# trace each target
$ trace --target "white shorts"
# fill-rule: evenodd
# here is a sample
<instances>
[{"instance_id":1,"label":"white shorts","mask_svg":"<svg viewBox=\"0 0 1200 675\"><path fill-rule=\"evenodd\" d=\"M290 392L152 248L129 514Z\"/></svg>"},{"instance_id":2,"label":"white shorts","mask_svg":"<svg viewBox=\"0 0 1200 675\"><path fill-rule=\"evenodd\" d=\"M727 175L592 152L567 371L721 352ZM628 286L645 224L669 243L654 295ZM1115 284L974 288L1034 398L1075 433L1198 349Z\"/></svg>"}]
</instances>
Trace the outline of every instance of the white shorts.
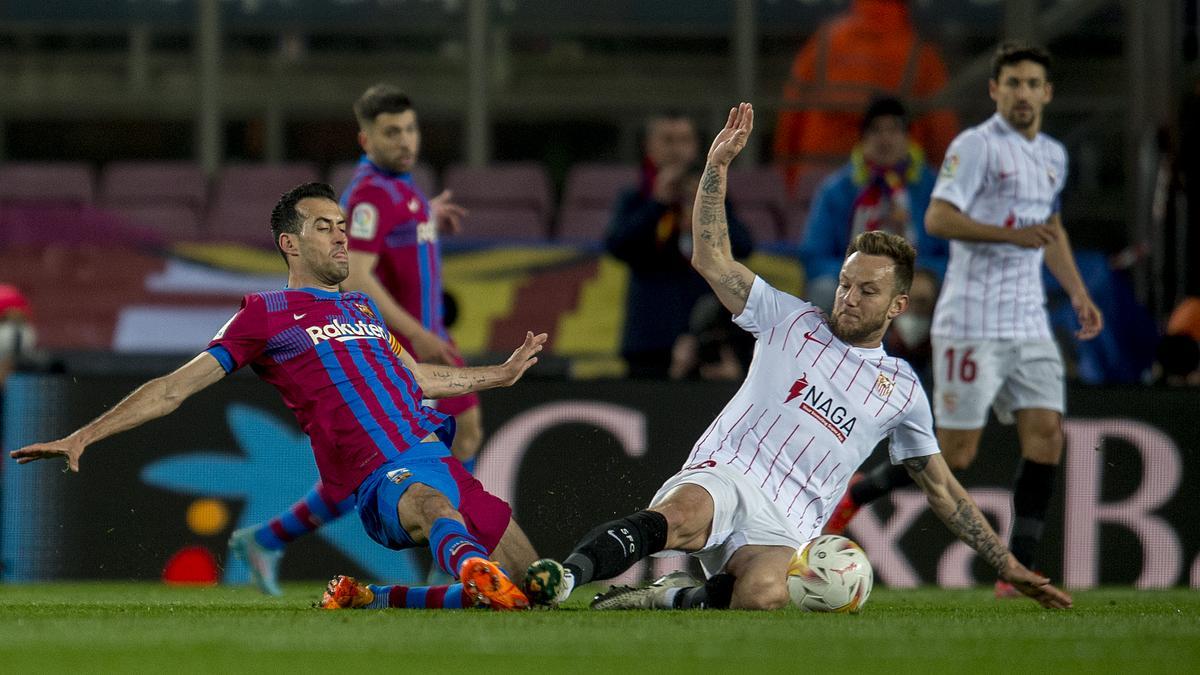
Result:
<instances>
[{"instance_id":1,"label":"white shorts","mask_svg":"<svg viewBox=\"0 0 1200 675\"><path fill-rule=\"evenodd\" d=\"M986 340L957 340L933 338L934 392L934 412L937 427L949 429L980 429L986 425L988 406L992 407L1002 424L1013 424L1015 411L1025 409L1044 409L1065 413L1064 367L1057 345L1052 341L1033 342Z\"/></svg>"},{"instance_id":2,"label":"white shorts","mask_svg":"<svg viewBox=\"0 0 1200 675\"><path fill-rule=\"evenodd\" d=\"M706 490L714 501L714 513L710 536L702 549L691 554L698 560L708 577L720 573L736 551L745 545L772 545L799 548L806 542L801 540L776 504L770 501L760 487L739 472L722 465L698 469L685 469L668 479L654 496L650 504L651 508L663 501L671 490L683 484L694 484ZM658 557L684 554L669 550L653 554Z\"/></svg>"}]
</instances>

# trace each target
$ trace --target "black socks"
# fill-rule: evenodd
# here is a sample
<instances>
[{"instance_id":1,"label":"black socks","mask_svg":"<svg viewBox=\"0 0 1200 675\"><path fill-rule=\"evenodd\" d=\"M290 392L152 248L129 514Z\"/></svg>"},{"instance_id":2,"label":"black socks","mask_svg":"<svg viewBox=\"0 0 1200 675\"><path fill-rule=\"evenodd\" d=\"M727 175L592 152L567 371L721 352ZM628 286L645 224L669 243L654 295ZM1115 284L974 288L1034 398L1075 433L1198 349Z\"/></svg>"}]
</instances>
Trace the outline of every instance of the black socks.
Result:
<instances>
[{"instance_id":1,"label":"black socks","mask_svg":"<svg viewBox=\"0 0 1200 675\"><path fill-rule=\"evenodd\" d=\"M1031 569L1034 565L1037 548L1043 533L1046 512L1053 489L1053 483L1056 466L1023 459L1019 466L1015 482L1013 494L1014 519L1010 545L1010 549L1017 561Z\"/></svg>"},{"instance_id":2,"label":"black socks","mask_svg":"<svg viewBox=\"0 0 1200 675\"><path fill-rule=\"evenodd\" d=\"M608 522L594 529L585 536L562 564L574 574L576 585L582 585L594 579L609 579L620 574L643 558L664 549L667 537L667 521L663 515L653 511L643 510L621 519Z\"/></svg>"},{"instance_id":3,"label":"black socks","mask_svg":"<svg viewBox=\"0 0 1200 675\"><path fill-rule=\"evenodd\" d=\"M726 574L718 574L707 580L703 586L697 587L682 588L675 596L673 602L673 609L727 609L730 605L735 579L734 575Z\"/></svg>"},{"instance_id":4,"label":"black socks","mask_svg":"<svg viewBox=\"0 0 1200 675\"><path fill-rule=\"evenodd\" d=\"M849 489L850 496L857 505L863 506L896 489L910 485L914 482L908 472L903 465L894 465L886 461L875 467Z\"/></svg>"}]
</instances>

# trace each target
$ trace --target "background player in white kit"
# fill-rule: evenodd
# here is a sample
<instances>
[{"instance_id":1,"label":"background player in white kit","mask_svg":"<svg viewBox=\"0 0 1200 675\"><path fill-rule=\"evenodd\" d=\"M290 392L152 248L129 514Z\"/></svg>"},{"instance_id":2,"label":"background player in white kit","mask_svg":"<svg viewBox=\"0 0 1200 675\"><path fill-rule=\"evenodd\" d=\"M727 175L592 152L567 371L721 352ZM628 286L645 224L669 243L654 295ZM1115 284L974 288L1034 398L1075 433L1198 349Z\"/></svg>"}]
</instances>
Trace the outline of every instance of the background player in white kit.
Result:
<instances>
[{"instance_id":1,"label":"background player in white kit","mask_svg":"<svg viewBox=\"0 0 1200 675\"><path fill-rule=\"evenodd\" d=\"M531 566L526 585L533 601L547 603L565 598L574 584L616 576L647 555L671 551L693 553L710 579L702 585L680 574L654 587L615 589L592 605L598 607L719 607L770 609L787 605L786 570L795 550L817 535L833 500L842 493L850 476L883 437L890 437L892 461L903 463L927 493L932 508L954 532L1017 587L1047 607L1070 607L1070 597L1014 560L939 455L928 402L909 364L884 354L880 341L890 322L905 310L916 251L901 237L883 232L867 232L854 239L842 269L831 320L809 303L776 290L731 257L724 204L727 167L744 146L752 128L753 108L744 102L730 112L727 124L714 140L695 203L693 265L710 284L737 324L759 339L745 383L695 446L682 471L666 481L647 509L595 528L562 563L544 559Z\"/></svg>"},{"instance_id":2,"label":"background player in white kit","mask_svg":"<svg viewBox=\"0 0 1200 675\"><path fill-rule=\"evenodd\" d=\"M1014 486L1014 516L1010 547L1018 562L1032 568L1063 446L1062 415L1065 409L1062 360L1050 330L1042 281L1042 260L1068 293L1081 326L1076 337L1090 340L1102 330L1103 321L1078 272L1060 216L1060 196L1067 174L1067 156L1062 144L1040 132L1043 108L1051 100L1050 55L1038 46L1003 44L995 54L989 92L998 110L989 120L960 134L948 149L925 220L930 234L951 239L949 266L933 318L934 406L939 444L951 469L965 469L974 460L990 406L1005 425L1016 421L1022 458ZM860 505L908 481L900 477L868 498L852 499L849 493L838 506L839 519L849 520ZM1002 578L995 587L998 597L1017 594Z\"/></svg>"}]
</instances>

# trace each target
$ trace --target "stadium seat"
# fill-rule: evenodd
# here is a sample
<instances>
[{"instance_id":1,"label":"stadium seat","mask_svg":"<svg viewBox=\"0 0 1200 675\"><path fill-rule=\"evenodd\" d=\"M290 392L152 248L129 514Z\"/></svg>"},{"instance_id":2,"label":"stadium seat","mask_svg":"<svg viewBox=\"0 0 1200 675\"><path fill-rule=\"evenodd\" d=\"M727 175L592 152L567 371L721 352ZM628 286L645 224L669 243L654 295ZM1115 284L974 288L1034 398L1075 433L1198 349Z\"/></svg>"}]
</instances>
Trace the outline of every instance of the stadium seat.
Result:
<instances>
[{"instance_id":1,"label":"stadium seat","mask_svg":"<svg viewBox=\"0 0 1200 675\"><path fill-rule=\"evenodd\" d=\"M503 241L508 240L541 242L548 238L547 228L542 214L536 209L526 206L481 206L471 208L468 218L459 237L465 240Z\"/></svg>"},{"instance_id":2,"label":"stadium seat","mask_svg":"<svg viewBox=\"0 0 1200 675\"><path fill-rule=\"evenodd\" d=\"M775 242L783 238L788 207L787 193L783 178L775 168L770 166L731 168L729 172L729 198L739 216L750 230L756 242L766 244Z\"/></svg>"},{"instance_id":3,"label":"stadium seat","mask_svg":"<svg viewBox=\"0 0 1200 675\"><path fill-rule=\"evenodd\" d=\"M94 172L90 164L79 162L9 162L0 165L0 202L49 202L79 205L90 203L94 198Z\"/></svg>"},{"instance_id":4,"label":"stadium seat","mask_svg":"<svg viewBox=\"0 0 1200 675\"><path fill-rule=\"evenodd\" d=\"M358 165L358 161L346 161L331 166L327 180L340 197L348 186ZM413 171L414 181L419 189L429 198L435 197L438 193L437 175L431 166L419 162Z\"/></svg>"},{"instance_id":5,"label":"stadium seat","mask_svg":"<svg viewBox=\"0 0 1200 675\"><path fill-rule=\"evenodd\" d=\"M605 235L613 205L623 190L637 185L639 178L638 170L635 166L622 164L582 162L573 166L568 174L556 237L563 240L600 241Z\"/></svg>"},{"instance_id":6,"label":"stadium seat","mask_svg":"<svg viewBox=\"0 0 1200 675\"><path fill-rule=\"evenodd\" d=\"M224 167L217 181L214 196L216 204L226 200L238 201L268 199L273 203L285 192L301 183L320 181L320 175L314 164L304 162L278 164L232 164Z\"/></svg>"},{"instance_id":7,"label":"stadium seat","mask_svg":"<svg viewBox=\"0 0 1200 675\"><path fill-rule=\"evenodd\" d=\"M302 183L318 181L320 177L314 165L309 163L275 164L237 164L226 166L220 174L205 221L204 234L207 239L219 241L230 241L265 247L270 247L269 219L272 208L283 193Z\"/></svg>"},{"instance_id":8,"label":"stadium seat","mask_svg":"<svg viewBox=\"0 0 1200 675\"><path fill-rule=\"evenodd\" d=\"M107 208L133 225L152 230L170 240L193 240L199 237L201 233L200 225L201 221L195 209L179 204L117 204Z\"/></svg>"},{"instance_id":9,"label":"stadium seat","mask_svg":"<svg viewBox=\"0 0 1200 675\"><path fill-rule=\"evenodd\" d=\"M101 175L100 201L110 207L135 206L139 207L162 206L185 207L191 209L194 217L202 213L207 199L207 179L201 166L197 162L180 161L176 162L112 162L105 167Z\"/></svg>"},{"instance_id":10,"label":"stadium seat","mask_svg":"<svg viewBox=\"0 0 1200 675\"><path fill-rule=\"evenodd\" d=\"M543 167L535 162L512 162L495 164L480 168L457 165L451 166L444 175L444 188L453 191L455 201L472 211L464 225L463 237L472 237L471 228L478 212L493 209L513 211L523 209L537 214L538 224L544 234L549 224L552 208L552 201L550 181Z\"/></svg>"}]
</instances>

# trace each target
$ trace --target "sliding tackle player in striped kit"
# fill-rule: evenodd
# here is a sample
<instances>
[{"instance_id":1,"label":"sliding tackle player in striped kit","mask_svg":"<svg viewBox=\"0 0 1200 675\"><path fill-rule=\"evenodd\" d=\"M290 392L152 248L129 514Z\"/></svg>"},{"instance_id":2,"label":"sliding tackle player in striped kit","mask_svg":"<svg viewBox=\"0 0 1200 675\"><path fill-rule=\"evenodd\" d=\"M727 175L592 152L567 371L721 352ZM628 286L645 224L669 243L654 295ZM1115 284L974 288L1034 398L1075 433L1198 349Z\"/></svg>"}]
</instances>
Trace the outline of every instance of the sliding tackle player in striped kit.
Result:
<instances>
[{"instance_id":1,"label":"sliding tackle player in striped kit","mask_svg":"<svg viewBox=\"0 0 1200 675\"><path fill-rule=\"evenodd\" d=\"M694 446L681 471L665 482L646 509L594 528L562 563L544 559L532 565L525 584L533 602L561 601L575 584L615 577L646 556L688 552L698 558L709 580L702 584L676 572L645 588L617 587L595 599L593 608L715 608L774 609L788 604L787 567L796 550L817 535L852 474L884 437L889 438L892 461L903 465L928 495L931 507L949 528L1020 590L1047 607L1070 607L1070 597L1013 559L940 456L928 402L910 365L885 353L880 342L892 320L906 309L916 251L900 236L879 231L863 233L852 241L842 268L832 314L828 319L812 304L775 289L731 257L724 203L728 165L744 147L753 125L753 108L744 102L730 111L727 123L712 144L695 203L693 263L740 326L759 339L744 385Z\"/></svg>"},{"instance_id":2,"label":"sliding tackle player in striped kit","mask_svg":"<svg viewBox=\"0 0 1200 675\"><path fill-rule=\"evenodd\" d=\"M1067 175L1067 153L1059 142L1040 132L1043 108L1051 100L1050 55L1036 46L1005 44L996 53L989 90L998 111L986 122L963 132L953 142L941 168L925 223L930 234L951 239L949 266L933 318L934 405L939 443L951 470L966 469L975 458L990 406L1003 424L1016 422L1022 456L1013 490L1014 519L1009 546L1020 563L1033 567L1063 446L1062 417L1065 410L1063 364L1049 326L1042 282L1042 262L1067 291L1080 323L1079 340L1098 336L1104 322L1080 277L1060 215L1060 197ZM906 474L883 466L855 484L841 501L826 532L839 533L861 505L911 482ZM996 597L1018 596L1010 584L1001 578L996 584Z\"/></svg>"},{"instance_id":3,"label":"sliding tackle player in striped kit","mask_svg":"<svg viewBox=\"0 0 1200 675\"><path fill-rule=\"evenodd\" d=\"M170 413L187 398L246 365L278 391L310 440L322 484L333 502L353 501L368 536L384 547L399 550L428 544L436 564L459 583L433 587L369 586L344 575L332 579L319 605L327 609L405 607L523 609L528 599L503 570L524 570L537 556L505 502L487 492L450 454L454 419L423 404L422 399L454 396L515 383L536 361L547 336L531 334L503 365L469 368L416 362L394 339L374 301L363 293L338 290L350 271L345 218L329 185L309 182L282 195L271 215L271 231L288 267L287 288L246 295L241 308L211 341L209 348L172 373L146 383L95 420L60 441L31 445L10 453L21 463L62 456L72 471L79 471L79 459L88 445Z\"/></svg>"}]
</instances>

